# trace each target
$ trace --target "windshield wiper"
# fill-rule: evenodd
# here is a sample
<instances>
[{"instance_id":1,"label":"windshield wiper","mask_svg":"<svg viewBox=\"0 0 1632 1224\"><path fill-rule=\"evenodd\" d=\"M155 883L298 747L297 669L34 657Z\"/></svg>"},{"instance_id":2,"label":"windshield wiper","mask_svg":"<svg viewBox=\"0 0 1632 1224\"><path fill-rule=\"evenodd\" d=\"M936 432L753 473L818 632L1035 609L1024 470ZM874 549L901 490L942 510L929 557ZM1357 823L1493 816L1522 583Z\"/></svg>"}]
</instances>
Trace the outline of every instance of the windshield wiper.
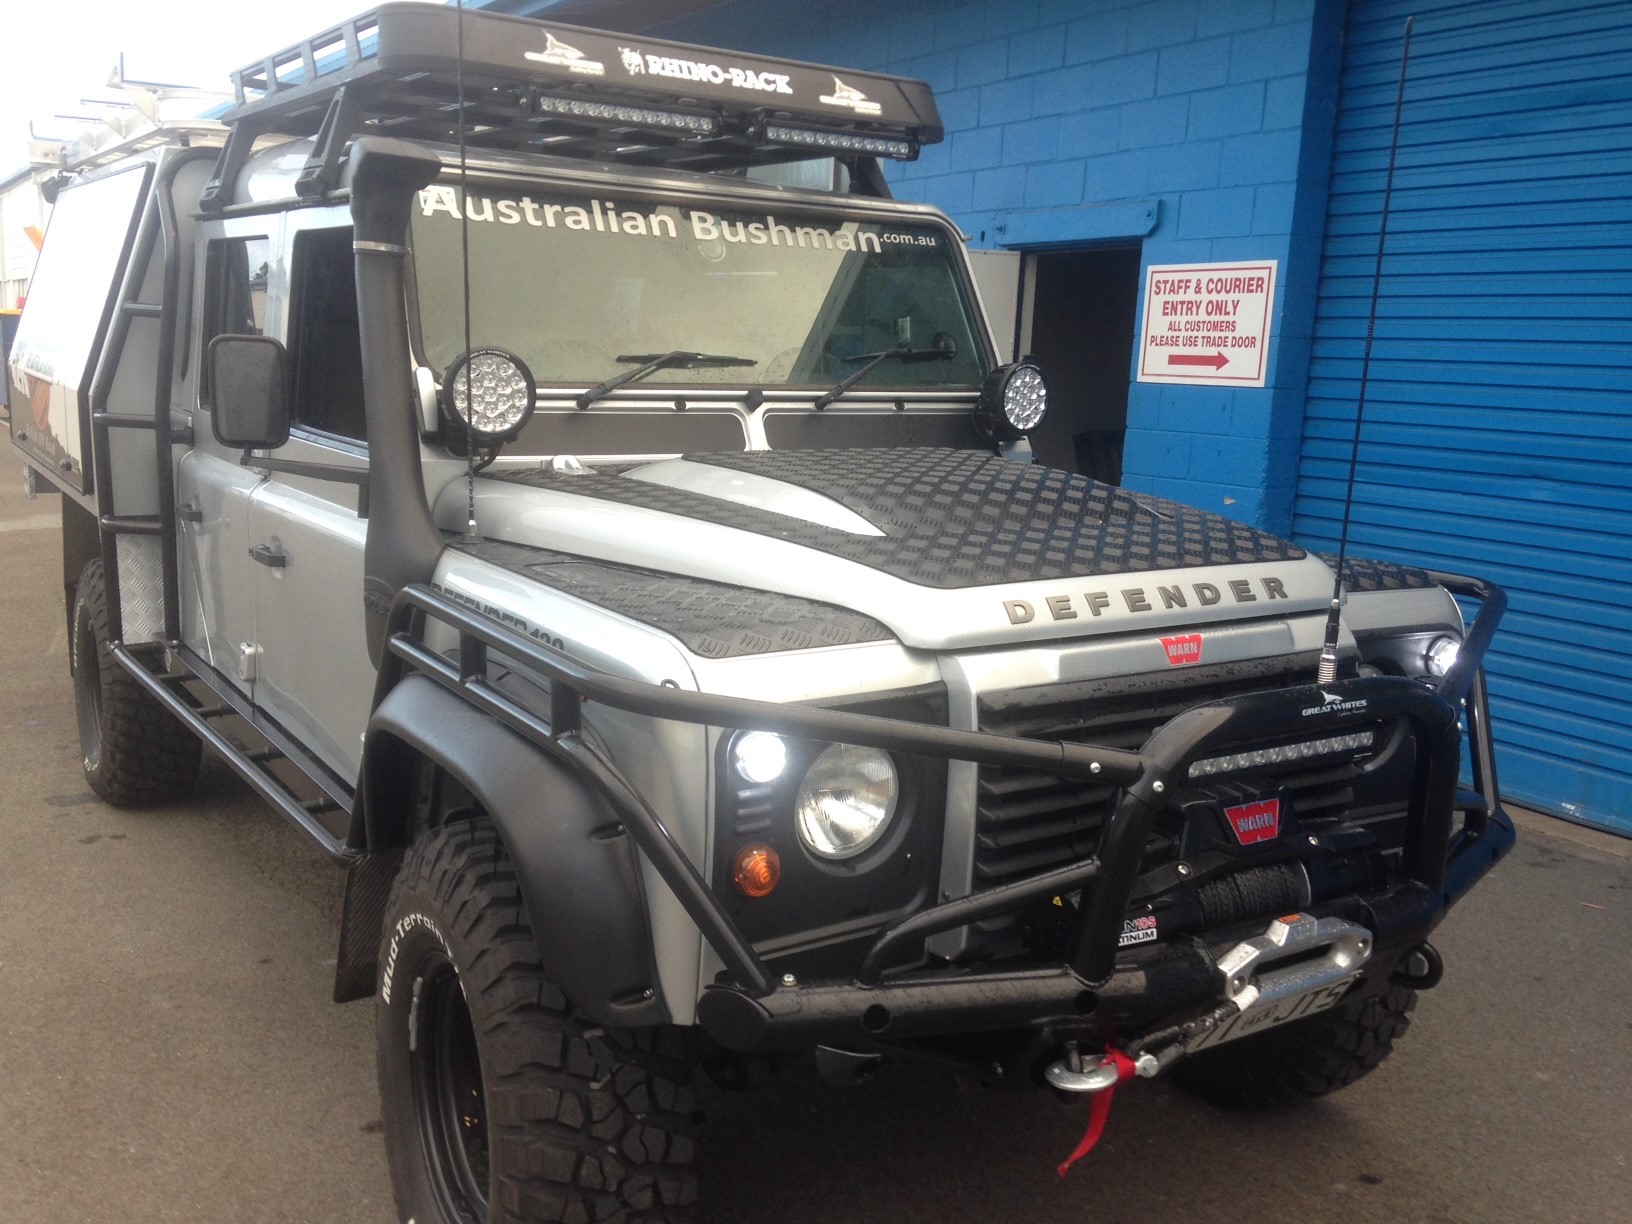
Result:
<instances>
[{"instance_id":1,"label":"windshield wiper","mask_svg":"<svg viewBox=\"0 0 1632 1224\"><path fill-rule=\"evenodd\" d=\"M711 368L758 365L756 360L732 356L713 355L682 350L661 354L618 355L615 360L620 363L642 363L636 368L619 374L591 388L577 398L576 405L579 409L586 409L597 400L618 388L666 368Z\"/></svg>"},{"instance_id":2,"label":"windshield wiper","mask_svg":"<svg viewBox=\"0 0 1632 1224\"><path fill-rule=\"evenodd\" d=\"M905 364L952 359L956 355L952 349L938 347L919 350L900 347L894 349L846 358L845 360L865 362L859 369L816 400L814 404L815 410L821 411L844 395L863 377L881 362L891 359L899 360Z\"/></svg>"}]
</instances>

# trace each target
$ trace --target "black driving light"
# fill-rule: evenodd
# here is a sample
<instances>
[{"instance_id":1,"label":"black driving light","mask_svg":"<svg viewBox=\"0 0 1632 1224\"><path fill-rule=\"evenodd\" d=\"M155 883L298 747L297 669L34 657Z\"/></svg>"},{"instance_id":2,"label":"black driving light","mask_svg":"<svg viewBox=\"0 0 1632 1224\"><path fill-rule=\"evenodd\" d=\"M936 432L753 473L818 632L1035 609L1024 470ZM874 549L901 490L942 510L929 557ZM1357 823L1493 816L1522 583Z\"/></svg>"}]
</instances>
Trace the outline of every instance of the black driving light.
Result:
<instances>
[{"instance_id":1,"label":"black driving light","mask_svg":"<svg viewBox=\"0 0 1632 1224\"><path fill-rule=\"evenodd\" d=\"M1025 436L1040 424L1046 412L1048 396L1047 382L1040 368L1028 360L997 367L985 379L975 411L976 423L984 433L998 441L1015 441Z\"/></svg>"},{"instance_id":2,"label":"black driving light","mask_svg":"<svg viewBox=\"0 0 1632 1224\"><path fill-rule=\"evenodd\" d=\"M493 446L516 437L532 414L536 401L536 389L530 370L517 356L500 349L476 349L465 354L451 364L443 380L443 411L456 433L468 437L479 447Z\"/></svg>"}]
</instances>

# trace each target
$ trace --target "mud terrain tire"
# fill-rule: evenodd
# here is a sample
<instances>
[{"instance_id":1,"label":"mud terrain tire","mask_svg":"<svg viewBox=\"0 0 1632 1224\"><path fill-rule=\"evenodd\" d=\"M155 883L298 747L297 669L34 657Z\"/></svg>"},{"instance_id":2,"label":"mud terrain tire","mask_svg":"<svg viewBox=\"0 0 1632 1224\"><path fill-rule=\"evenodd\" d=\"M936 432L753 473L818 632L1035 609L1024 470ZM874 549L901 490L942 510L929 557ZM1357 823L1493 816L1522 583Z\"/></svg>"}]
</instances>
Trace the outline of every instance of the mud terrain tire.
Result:
<instances>
[{"instance_id":1,"label":"mud terrain tire","mask_svg":"<svg viewBox=\"0 0 1632 1224\"><path fill-rule=\"evenodd\" d=\"M202 742L113 659L109 648L107 599L102 560L92 560L82 570L76 592L70 644L70 660L85 777L93 792L112 805L129 806L156 804L181 798L192 790L199 768Z\"/></svg>"},{"instance_id":2,"label":"mud terrain tire","mask_svg":"<svg viewBox=\"0 0 1632 1224\"><path fill-rule=\"evenodd\" d=\"M1394 1042L1407 1031L1416 1001L1416 991L1390 983L1381 989L1353 995L1329 1011L1191 1057L1174 1068L1173 1077L1180 1086L1217 1107L1239 1110L1261 1110L1304 1102L1347 1087L1375 1069L1391 1054Z\"/></svg>"},{"instance_id":3,"label":"mud terrain tire","mask_svg":"<svg viewBox=\"0 0 1632 1224\"><path fill-rule=\"evenodd\" d=\"M409 851L393 887L382 934L376 1025L382 1116L399 1218L429 1224L588 1221L624 1224L686 1224L694 1198L692 1061L681 1030L616 1031L589 1024L543 974L530 924L506 850L490 822L478 815L430 831Z\"/></svg>"}]
</instances>

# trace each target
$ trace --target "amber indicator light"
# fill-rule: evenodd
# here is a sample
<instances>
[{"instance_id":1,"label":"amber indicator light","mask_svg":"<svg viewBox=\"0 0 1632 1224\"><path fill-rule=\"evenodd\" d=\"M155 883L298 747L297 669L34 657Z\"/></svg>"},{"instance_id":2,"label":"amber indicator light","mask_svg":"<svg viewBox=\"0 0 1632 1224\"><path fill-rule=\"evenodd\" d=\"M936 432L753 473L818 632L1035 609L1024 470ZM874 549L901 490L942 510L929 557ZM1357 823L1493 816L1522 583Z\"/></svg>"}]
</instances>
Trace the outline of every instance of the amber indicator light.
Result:
<instances>
[{"instance_id":1,"label":"amber indicator light","mask_svg":"<svg viewBox=\"0 0 1632 1224\"><path fill-rule=\"evenodd\" d=\"M773 848L760 842L745 847L736 854L732 867L732 879L738 890L748 897L764 897L775 889L781 878L781 864L779 856Z\"/></svg>"}]
</instances>

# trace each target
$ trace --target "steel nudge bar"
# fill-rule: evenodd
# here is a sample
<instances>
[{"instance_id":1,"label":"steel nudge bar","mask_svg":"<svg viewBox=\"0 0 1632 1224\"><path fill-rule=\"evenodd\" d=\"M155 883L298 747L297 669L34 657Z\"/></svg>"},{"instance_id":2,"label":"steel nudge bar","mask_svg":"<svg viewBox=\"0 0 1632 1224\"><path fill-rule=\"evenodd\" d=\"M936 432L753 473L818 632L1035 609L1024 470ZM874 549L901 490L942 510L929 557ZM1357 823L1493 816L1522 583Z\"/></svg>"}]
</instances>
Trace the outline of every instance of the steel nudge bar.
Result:
<instances>
[{"instance_id":1,"label":"steel nudge bar","mask_svg":"<svg viewBox=\"0 0 1632 1224\"><path fill-rule=\"evenodd\" d=\"M758 999L799 987L781 987L653 809L582 730L582 703L592 701L655 718L726 728L765 731L907 753L1097 779L1121 786L1093 856L1045 874L927 907L883 933L865 955L855 985L830 989L881 989L891 953L916 940L1067 892L1085 891L1071 965L1057 967L1063 979L1042 989L1044 995L1108 980L1114 969L1121 929L1155 816L1187 781L1189 765L1228 746L1286 734L1327 735L1386 719L1404 719L1420 743L1409 802L1404 874L1432 890L1444 885L1455 807L1461 736L1457 708L1471 691L1481 735L1485 726L1480 664L1506 601L1499 588L1471 579L1435 574L1448 590L1485 601L1456 663L1434 690L1404 677L1361 677L1322 687L1345 698L1329 705L1316 685L1235 697L1186 710L1161 727L1138 752L969 731L869 715L693 692L613 676L583 664L423 585L405 587L392 603L375 705L412 669L465 699L526 740L577 770L605 799L719 956L736 986L716 988ZM518 702L487 679L490 650L549 679L549 717ZM441 654L419 640L431 619L458 633L458 651ZM946 983L913 983L931 992Z\"/></svg>"}]
</instances>

